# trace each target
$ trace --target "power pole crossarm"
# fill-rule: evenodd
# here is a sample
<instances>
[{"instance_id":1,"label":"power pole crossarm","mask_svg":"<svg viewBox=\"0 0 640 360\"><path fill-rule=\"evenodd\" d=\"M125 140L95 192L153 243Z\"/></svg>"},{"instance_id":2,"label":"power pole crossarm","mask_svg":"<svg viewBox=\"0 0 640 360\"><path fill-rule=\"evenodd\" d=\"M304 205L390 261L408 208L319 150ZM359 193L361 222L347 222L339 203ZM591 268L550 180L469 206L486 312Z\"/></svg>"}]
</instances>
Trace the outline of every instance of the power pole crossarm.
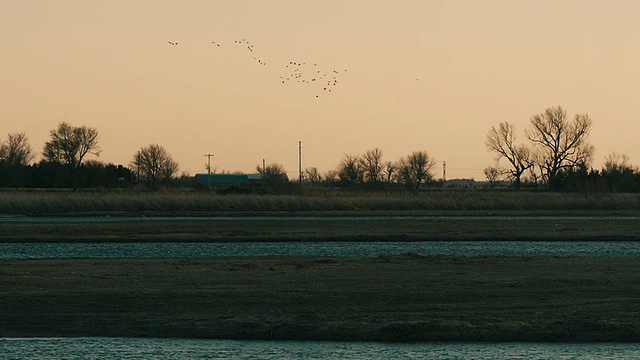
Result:
<instances>
[{"instance_id":1,"label":"power pole crossarm","mask_svg":"<svg viewBox=\"0 0 640 360\"><path fill-rule=\"evenodd\" d=\"M206 154L205 157L207 157L208 162L207 163L208 182L208 184L209 188L211 184L210 178L211 172L211 157L215 156L212 154Z\"/></svg>"}]
</instances>

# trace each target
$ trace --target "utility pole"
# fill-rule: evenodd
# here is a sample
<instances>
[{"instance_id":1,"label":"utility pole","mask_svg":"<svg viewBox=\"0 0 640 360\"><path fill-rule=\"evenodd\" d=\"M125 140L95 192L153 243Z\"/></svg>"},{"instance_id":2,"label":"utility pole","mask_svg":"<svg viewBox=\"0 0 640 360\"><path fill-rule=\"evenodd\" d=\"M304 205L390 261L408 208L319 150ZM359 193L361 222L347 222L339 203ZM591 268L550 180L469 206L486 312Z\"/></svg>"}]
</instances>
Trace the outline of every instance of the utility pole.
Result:
<instances>
[{"instance_id":1,"label":"utility pole","mask_svg":"<svg viewBox=\"0 0 640 360\"><path fill-rule=\"evenodd\" d=\"M211 172L211 157L215 156L212 154L205 154L207 155L203 155L208 158L207 166L208 176L208 185L210 188L211 184L210 178Z\"/></svg>"},{"instance_id":2,"label":"utility pole","mask_svg":"<svg viewBox=\"0 0 640 360\"><path fill-rule=\"evenodd\" d=\"M446 161L443 161L443 181L447 182L446 181Z\"/></svg>"},{"instance_id":3,"label":"utility pole","mask_svg":"<svg viewBox=\"0 0 640 360\"><path fill-rule=\"evenodd\" d=\"M301 165L302 147L302 141L299 141L299 160L299 184L301 188L302 186L302 169Z\"/></svg>"},{"instance_id":4,"label":"utility pole","mask_svg":"<svg viewBox=\"0 0 640 360\"><path fill-rule=\"evenodd\" d=\"M263 184L266 180L266 162L264 158L263 157L262 164L262 169L263 169L262 174L263 178L262 176Z\"/></svg>"}]
</instances>

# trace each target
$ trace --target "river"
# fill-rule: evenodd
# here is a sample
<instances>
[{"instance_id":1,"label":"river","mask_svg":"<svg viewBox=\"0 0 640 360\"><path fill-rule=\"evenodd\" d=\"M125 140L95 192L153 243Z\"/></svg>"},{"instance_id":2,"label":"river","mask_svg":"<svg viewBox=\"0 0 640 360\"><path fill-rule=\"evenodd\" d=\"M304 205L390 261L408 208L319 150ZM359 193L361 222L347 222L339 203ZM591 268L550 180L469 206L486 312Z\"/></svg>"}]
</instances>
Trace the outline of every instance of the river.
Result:
<instances>
[{"instance_id":1,"label":"river","mask_svg":"<svg viewBox=\"0 0 640 360\"><path fill-rule=\"evenodd\" d=\"M135 338L52 338L12 339L0 339L0 353L3 359L255 359L368 359L525 359L530 360L545 359L637 359L640 355L640 344L610 343L571 344L563 343L414 343L407 344L387 343L335 342L254 341Z\"/></svg>"},{"instance_id":2,"label":"river","mask_svg":"<svg viewBox=\"0 0 640 360\"><path fill-rule=\"evenodd\" d=\"M640 257L640 243L629 241L559 241L555 242L539 241L429 241L427 242L240 242L236 243L196 242L135 242L117 243L95 242L61 243L0 243L0 259L86 258L181 258L235 256L281 256L285 255L371 257L382 255L405 254L411 252L427 255L498 256L553 256L610 257Z\"/></svg>"},{"instance_id":3,"label":"river","mask_svg":"<svg viewBox=\"0 0 640 360\"><path fill-rule=\"evenodd\" d=\"M221 340L132 338L42 338L26 339L0 338L0 358L5 359L165 359L336 359L409 359L421 358L454 359L635 359L640 358L640 344L610 343L567 344L529 343L414 343L406 344L342 342L241 341ZM301 255L320 256L372 256L409 253L475 256L497 255L516 256L529 256L640 257L640 243L627 241L574 241L566 242L520 241L430 241L424 242L246 242L237 243L195 242L158 242L99 243L91 242L63 243L0 243L0 259L89 258L180 258L230 256ZM13 217L0 219L0 222L94 221L92 219L40 219ZM140 221L160 221L160 219L152 218ZM106 221L121 221L121 219L110 219ZM629 221L636 219L616 218ZM444 220L431 218L430 221Z\"/></svg>"}]
</instances>

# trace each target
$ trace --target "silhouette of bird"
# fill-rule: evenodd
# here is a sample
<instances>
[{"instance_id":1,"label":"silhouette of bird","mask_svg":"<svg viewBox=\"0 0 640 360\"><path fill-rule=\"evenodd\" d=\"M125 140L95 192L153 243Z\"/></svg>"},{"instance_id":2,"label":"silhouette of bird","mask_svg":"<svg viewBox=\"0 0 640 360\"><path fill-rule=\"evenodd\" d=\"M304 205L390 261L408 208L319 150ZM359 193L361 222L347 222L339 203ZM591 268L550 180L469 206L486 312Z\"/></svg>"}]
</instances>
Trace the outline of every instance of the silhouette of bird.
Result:
<instances>
[{"instance_id":1,"label":"silhouette of bird","mask_svg":"<svg viewBox=\"0 0 640 360\"><path fill-rule=\"evenodd\" d=\"M173 46L177 46L178 44L178 42L176 42L168 41L169 44Z\"/></svg>"},{"instance_id":2,"label":"silhouette of bird","mask_svg":"<svg viewBox=\"0 0 640 360\"><path fill-rule=\"evenodd\" d=\"M280 81L284 84L286 84L293 80L297 83L312 87L316 97L319 97L319 94L326 94L331 93L333 89L337 86L338 78L342 72L347 70L334 68L328 71L322 69L317 63L311 62L306 62L294 60L289 60L283 64L287 72L280 77ZM333 75L330 79L329 75Z\"/></svg>"}]
</instances>

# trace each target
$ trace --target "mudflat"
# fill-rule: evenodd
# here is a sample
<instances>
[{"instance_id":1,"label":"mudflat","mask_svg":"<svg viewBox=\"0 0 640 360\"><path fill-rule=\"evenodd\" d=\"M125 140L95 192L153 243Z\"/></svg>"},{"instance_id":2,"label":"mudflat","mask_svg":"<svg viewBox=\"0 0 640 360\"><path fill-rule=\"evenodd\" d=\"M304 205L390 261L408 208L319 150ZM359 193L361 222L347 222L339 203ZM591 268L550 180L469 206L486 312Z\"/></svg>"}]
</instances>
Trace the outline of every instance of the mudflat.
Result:
<instances>
[{"instance_id":1,"label":"mudflat","mask_svg":"<svg viewBox=\"0 0 640 360\"><path fill-rule=\"evenodd\" d=\"M617 213L592 211L587 213L543 212L486 213L468 212L363 212L353 213L335 212L290 216L283 214L253 216L228 214L209 216L156 217L152 219L139 216L110 217L101 216L85 218L79 217L55 218L51 221L37 221L43 218L8 219L0 223L0 242L96 242L165 241L212 242L265 241L362 241L499 240L548 241L561 240L602 241L617 240L640 241L639 212L623 212Z\"/></svg>"},{"instance_id":2,"label":"mudflat","mask_svg":"<svg viewBox=\"0 0 640 360\"><path fill-rule=\"evenodd\" d=\"M364 258L322 257L256 257L238 258L9 260L0 261L0 337L47 336L137 336L245 339L419 341L640 341L640 258L484 257L423 256L416 254Z\"/></svg>"}]
</instances>

